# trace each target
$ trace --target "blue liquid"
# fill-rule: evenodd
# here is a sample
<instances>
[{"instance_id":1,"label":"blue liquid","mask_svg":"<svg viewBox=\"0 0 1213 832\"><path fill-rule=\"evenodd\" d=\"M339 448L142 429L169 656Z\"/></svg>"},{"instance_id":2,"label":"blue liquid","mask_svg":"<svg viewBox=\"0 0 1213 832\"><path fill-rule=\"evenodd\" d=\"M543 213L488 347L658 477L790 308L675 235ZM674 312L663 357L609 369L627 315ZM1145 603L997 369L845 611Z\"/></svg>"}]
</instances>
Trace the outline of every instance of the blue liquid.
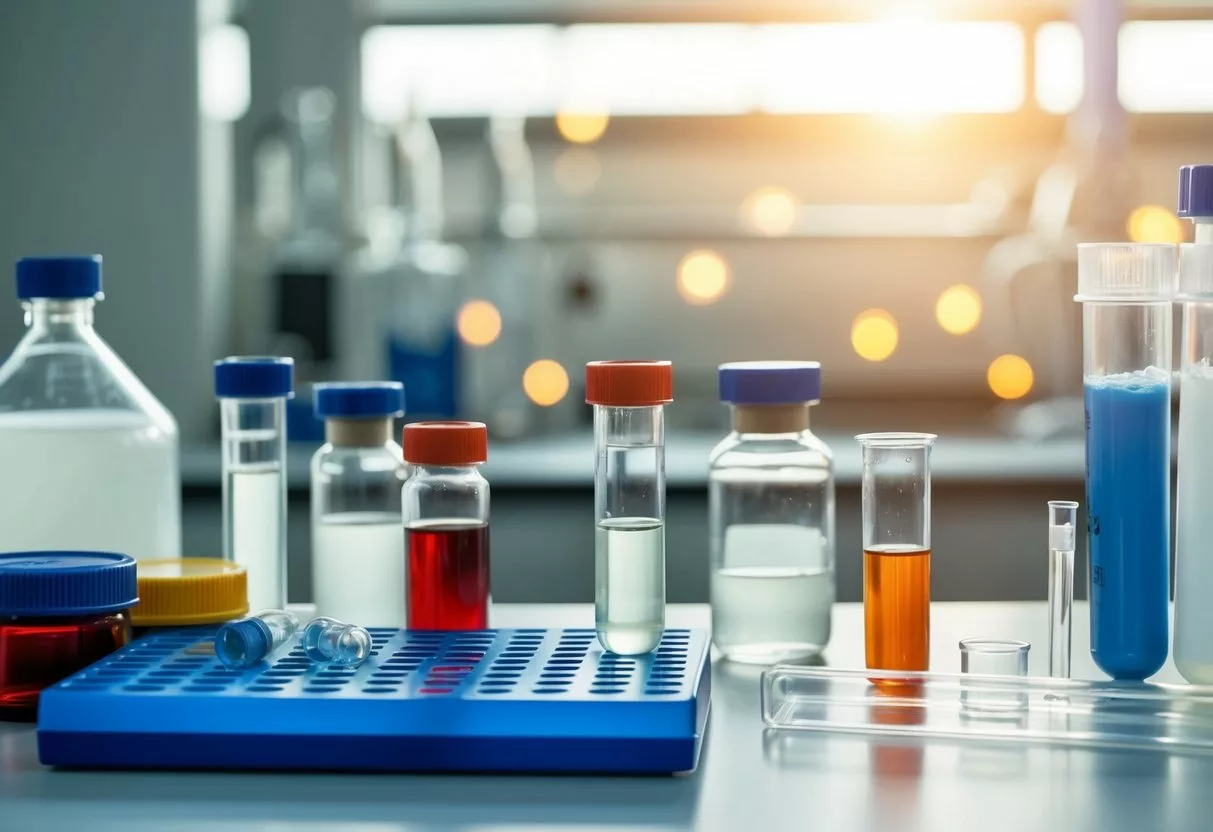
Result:
<instances>
[{"instance_id":1,"label":"blue liquid","mask_svg":"<svg viewBox=\"0 0 1213 832\"><path fill-rule=\"evenodd\" d=\"M1115 679L1141 680L1157 672L1164 664L1168 651L1170 435L1170 391L1167 383L1137 375L1085 384L1088 539L1090 557L1091 655L1100 669Z\"/></svg>"}]
</instances>

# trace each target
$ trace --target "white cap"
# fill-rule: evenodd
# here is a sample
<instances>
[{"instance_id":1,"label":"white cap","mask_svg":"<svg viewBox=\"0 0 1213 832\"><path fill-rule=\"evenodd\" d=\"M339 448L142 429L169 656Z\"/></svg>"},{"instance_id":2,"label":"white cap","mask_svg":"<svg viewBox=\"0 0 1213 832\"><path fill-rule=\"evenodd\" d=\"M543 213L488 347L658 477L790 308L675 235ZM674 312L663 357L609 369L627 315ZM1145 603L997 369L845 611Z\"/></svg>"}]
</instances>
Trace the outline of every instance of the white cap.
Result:
<instances>
[{"instance_id":1,"label":"white cap","mask_svg":"<svg viewBox=\"0 0 1213 832\"><path fill-rule=\"evenodd\" d=\"M1213 301L1213 244L1185 244L1181 246L1178 288L1178 300L1192 300L1197 299Z\"/></svg>"},{"instance_id":2,"label":"white cap","mask_svg":"<svg viewBox=\"0 0 1213 832\"><path fill-rule=\"evenodd\" d=\"M1078 245L1078 276L1076 301L1137 302L1168 302L1173 299L1177 272L1177 246L1168 244L1095 243Z\"/></svg>"}]
</instances>

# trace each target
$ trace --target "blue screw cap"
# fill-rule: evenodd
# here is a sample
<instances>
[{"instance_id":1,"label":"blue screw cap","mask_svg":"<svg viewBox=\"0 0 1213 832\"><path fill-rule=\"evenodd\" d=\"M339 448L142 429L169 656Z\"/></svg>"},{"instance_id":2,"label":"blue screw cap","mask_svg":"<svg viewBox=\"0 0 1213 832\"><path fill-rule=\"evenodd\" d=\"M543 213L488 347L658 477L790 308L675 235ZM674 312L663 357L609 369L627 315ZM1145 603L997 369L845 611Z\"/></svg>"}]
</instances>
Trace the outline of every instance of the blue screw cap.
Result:
<instances>
[{"instance_id":1,"label":"blue screw cap","mask_svg":"<svg viewBox=\"0 0 1213 832\"><path fill-rule=\"evenodd\" d=\"M335 418L357 419L364 418L382 418L400 416L405 412L405 401L403 385L398 382L351 382L347 383L324 383L314 385L314 412L318 419Z\"/></svg>"},{"instance_id":2,"label":"blue screw cap","mask_svg":"<svg viewBox=\"0 0 1213 832\"><path fill-rule=\"evenodd\" d=\"M261 398L294 397L294 360L288 357L235 356L216 361L214 365L214 385L216 398Z\"/></svg>"},{"instance_id":3,"label":"blue screw cap","mask_svg":"<svg viewBox=\"0 0 1213 832\"><path fill-rule=\"evenodd\" d=\"M817 402L820 398L821 388L821 365L817 362L777 361L733 362L720 365L718 372L720 398L722 402L744 405L775 405Z\"/></svg>"},{"instance_id":4,"label":"blue screw cap","mask_svg":"<svg viewBox=\"0 0 1213 832\"><path fill-rule=\"evenodd\" d=\"M109 552L69 551L30 551L0 554L0 617L52 617L75 616L116 612L129 608L138 602L136 561L128 555Z\"/></svg>"},{"instance_id":5,"label":"blue screw cap","mask_svg":"<svg viewBox=\"0 0 1213 832\"><path fill-rule=\"evenodd\" d=\"M102 290L102 257L98 255L81 256L41 256L20 258L15 265L17 298L24 300L36 298L57 299L81 299L98 297Z\"/></svg>"},{"instance_id":6,"label":"blue screw cap","mask_svg":"<svg viewBox=\"0 0 1213 832\"><path fill-rule=\"evenodd\" d=\"M1207 164L1181 166L1179 173L1179 190L1177 215L1182 218L1213 217L1213 165Z\"/></svg>"},{"instance_id":7,"label":"blue screw cap","mask_svg":"<svg viewBox=\"0 0 1213 832\"><path fill-rule=\"evenodd\" d=\"M216 633L215 642L215 652L217 657L224 666L231 668L247 667L257 663L270 652L273 642L269 627L258 617L253 616L233 622L224 623Z\"/></svg>"}]
</instances>

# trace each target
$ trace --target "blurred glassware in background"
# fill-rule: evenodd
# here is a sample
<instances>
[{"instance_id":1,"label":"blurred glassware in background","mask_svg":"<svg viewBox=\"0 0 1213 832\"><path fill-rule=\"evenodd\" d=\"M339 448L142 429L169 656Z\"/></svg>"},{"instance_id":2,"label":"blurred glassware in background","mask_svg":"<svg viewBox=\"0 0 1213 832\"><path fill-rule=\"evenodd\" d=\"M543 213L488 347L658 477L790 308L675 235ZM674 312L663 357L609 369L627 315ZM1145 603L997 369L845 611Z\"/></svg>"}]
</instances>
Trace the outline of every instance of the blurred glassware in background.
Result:
<instances>
[{"instance_id":1,"label":"blurred glassware in background","mask_svg":"<svg viewBox=\"0 0 1213 832\"><path fill-rule=\"evenodd\" d=\"M395 200L371 240L371 245L355 259L340 322L344 377L349 378L386 377L405 385L411 416L421 419L453 418L464 409L460 400L463 353L456 330L456 313L465 295L468 257L463 247L442 241L445 215L441 151L428 118L414 101L394 132L393 157L397 167Z\"/></svg>"},{"instance_id":2,"label":"blurred glassware in background","mask_svg":"<svg viewBox=\"0 0 1213 832\"><path fill-rule=\"evenodd\" d=\"M523 384L524 375L537 357L553 355L558 343L554 304L546 301L553 289L553 269L537 236L538 220L534 163L525 135L525 119L520 116L494 115L488 120L483 151L486 191L482 246L476 259L473 294L497 310L501 327L495 338L479 344L464 333L465 340L481 348L468 351L467 401L469 413L484 420L493 434L506 438L522 436L535 428L536 410Z\"/></svg>"},{"instance_id":3,"label":"blurred glassware in background","mask_svg":"<svg viewBox=\"0 0 1213 832\"><path fill-rule=\"evenodd\" d=\"M141 558L180 557L181 517L177 421L98 335L93 324L95 302L102 297L102 258L95 256L25 257L16 263L16 290L25 310L26 333L0 369L0 493L5 519L0 547L5 550L106 550Z\"/></svg>"}]
</instances>

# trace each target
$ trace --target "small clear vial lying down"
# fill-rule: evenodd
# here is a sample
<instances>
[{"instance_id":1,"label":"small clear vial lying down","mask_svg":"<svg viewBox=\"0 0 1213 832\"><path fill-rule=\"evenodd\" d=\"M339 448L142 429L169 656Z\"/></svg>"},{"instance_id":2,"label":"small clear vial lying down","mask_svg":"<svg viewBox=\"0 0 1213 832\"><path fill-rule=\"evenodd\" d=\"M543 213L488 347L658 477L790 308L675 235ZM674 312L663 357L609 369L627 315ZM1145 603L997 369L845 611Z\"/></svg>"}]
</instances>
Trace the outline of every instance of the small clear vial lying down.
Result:
<instances>
[{"instance_id":1,"label":"small clear vial lying down","mask_svg":"<svg viewBox=\"0 0 1213 832\"><path fill-rule=\"evenodd\" d=\"M300 624L295 614L282 610L265 610L243 619L222 625L215 637L214 650L219 661L226 667L235 669L249 667L256 664L272 654L287 642L298 631Z\"/></svg>"},{"instance_id":2,"label":"small clear vial lying down","mask_svg":"<svg viewBox=\"0 0 1213 832\"><path fill-rule=\"evenodd\" d=\"M287 604L286 513L286 400L293 396L293 359L272 357L229 357L214 364L214 392L220 403L222 434L222 473L224 558L245 567L247 574L249 608L253 609L279 609Z\"/></svg>"},{"instance_id":3,"label":"small clear vial lying down","mask_svg":"<svg viewBox=\"0 0 1213 832\"><path fill-rule=\"evenodd\" d=\"M665 575L664 520L665 512L664 405L672 401L672 365L667 361L603 361L586 364L586 402L593 405L596 449L595 484L596 538L595 551L595 609L598 640L605 651L623 655L639 655L655 650L663 634L665 615Z\"/></svg>"},{"instance_id":4,"label":"small clear vial lying down","mask_svg":"<svg viewBox=\"0 0 1213 832\"><path fill-rule=\"evenodd\" d=\"M370 634L365 628L356 625L343 623L330 617L317 617L308 623L304 630L301 640L301 646L309 660L313 662L346 666L356 666L365 660L371 653L372 641Z\"/></svg>"},{"instance_id":5,"label":"small clear vial lying down","mask_svg":"<svg viewBox=\"0 0 1213 832\"><path fill-rule=\"evenodd\" d=\"M834 594L834 484L830 449L809 430L809 408L820 399L820 366L817 362L734 362L719 367L720 398L731 406L733 431L711 453L709 464L710 583L713 643L726 659L747 663L768 664L818 655L829 642Z\"/></svg>"},{"instance_id":6,"label":"small clear vial lying down","mask_svg":"<svg viewBox=\"0 0 1213 832\"><path fill-rule=\"evenodd\" d=\"M394 441L393 420L404 413L403 388L399 382L357 382L314 385L315 416L324 420L326 441L311 460L312 558L313 594L318 614L342 620L359 620L376 627L403 627L406 623L405 567L401 555L404 544L400 490L406 475L401 446Z\"/></svg>"}]
</instances>

